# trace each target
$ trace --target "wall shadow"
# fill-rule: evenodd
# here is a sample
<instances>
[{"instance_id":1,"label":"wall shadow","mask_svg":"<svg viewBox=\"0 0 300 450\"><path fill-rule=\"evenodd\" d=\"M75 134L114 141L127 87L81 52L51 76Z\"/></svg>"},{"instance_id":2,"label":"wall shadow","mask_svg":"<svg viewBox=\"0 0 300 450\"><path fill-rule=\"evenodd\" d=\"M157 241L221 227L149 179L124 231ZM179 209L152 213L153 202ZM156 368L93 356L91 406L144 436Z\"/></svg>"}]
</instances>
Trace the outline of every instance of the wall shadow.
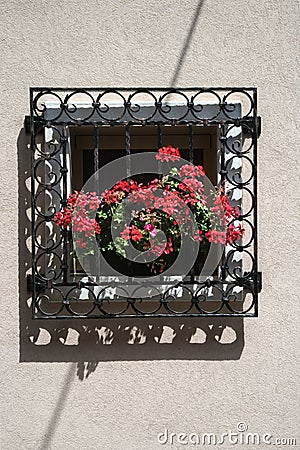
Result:
<instances>
[{"instance_id":1,"label":"wall shadow","mask_svg":"<svg viewBox=\"0 0 300 450\"><path fill-rule=\"evenodd\" d=\"M165 319L105 319L93 320L89 319L55 320L32 320L30 314L22 329L22 338L20 348L20 362L27 362L31 361L40 362L84 362L115 361L164 360L235 360L240 358L244 345L243 320L239 318L220 319L216 318L182 319L175 318Z\"/></svg>"},{"instance_id":2,"label":"wall shadow","mask_svg":"<svg viewBox=\"0 0 300 450\"><path fill-rule=\"evenodd\" d=\"M73 363L68 369L63 380L60 388L59 395L52 413L51 418L47 425L46 429L43 435L41 444L37 450L47 450L51 449L51 444L57 428L61 419L61 417L64 413L70 394L72 386L72 382L75 377L76 370Z\"/></svg>"},{"instance_id":3,"label":"wall shadow","mask_svg":"<svg viewBox=\"0 0 300 450\"><path fill-rule=\"evenodd\" d=\"M185 39L182 49L175 68L171 79L170 86L172 88L176 87L179 76L185 60L187 55L187 53L191 43L193 35L197 26L200 15L204 2L204 0L199 0L192 19L191 24Z\"/></svg>"}]
</instances>

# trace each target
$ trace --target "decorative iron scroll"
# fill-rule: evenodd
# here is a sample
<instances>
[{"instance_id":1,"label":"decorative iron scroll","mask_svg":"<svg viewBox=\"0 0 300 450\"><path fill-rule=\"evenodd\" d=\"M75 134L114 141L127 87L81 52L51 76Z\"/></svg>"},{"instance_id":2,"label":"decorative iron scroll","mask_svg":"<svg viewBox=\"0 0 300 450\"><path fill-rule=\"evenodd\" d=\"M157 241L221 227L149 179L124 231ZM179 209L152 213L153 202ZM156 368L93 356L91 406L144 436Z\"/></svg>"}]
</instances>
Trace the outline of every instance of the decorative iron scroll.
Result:
<instances>
[{"instance_id":1,"label":"decorative iron scroll","mask_svg":"<svg viewBox=\"0 0 300 450\"><path fill-rule=\"evenodd\" d=\"M261 275L258 271L257 250L257 142L260 132L260 119L257 115L257 93L255 88L137 88L30 88L31 116L26 125L30 126L32 158L31 193L32 197L32 273L29 278L32 295L33 318L83 318L145 317L258 316L258 294L261 288ZM71 232L66 229L61 230L54 221L55 214L67 205L67 199L70 192L70 159L72 155L69 136L71 127L93 127L95 139L95 172L98 167L98 129L103 126L124 126L126 130L126 154L130 154L130 126L157 126L158 144L162 139L163 127L188 126L190 131L190 160L193 161L193 127L216 127L218 131L218 183L228 192L239 207L241 220L246 234L222 254L217 270L210 277L195 276L192 272L169 285L168 279L161 277L159 282L144 284L133 278L89 277L85 273L80 274L72 269L71 244ZM147 298L147 289L151 289L151 295ZM129 294L126 289L130 283L131 289Z\"/></svg>"}]
</instances>

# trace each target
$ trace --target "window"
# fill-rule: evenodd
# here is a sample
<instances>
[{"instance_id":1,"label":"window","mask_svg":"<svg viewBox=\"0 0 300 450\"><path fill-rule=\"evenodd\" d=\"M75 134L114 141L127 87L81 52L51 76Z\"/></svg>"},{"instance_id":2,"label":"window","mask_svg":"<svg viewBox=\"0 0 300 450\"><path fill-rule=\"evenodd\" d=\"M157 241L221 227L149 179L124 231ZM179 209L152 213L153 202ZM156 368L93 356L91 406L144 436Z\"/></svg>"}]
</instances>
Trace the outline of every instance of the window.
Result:
<instances>
[{"instance_id":1,"label":"window","mask_svg":"<svg viewBox=\"0 0 300 450\"><path fill-rule=\"evenodd\" d=\"M260 120L257 116L256 93L255 88L206 89L62 89L32 88L31 92L32 176L32 273L30 277L33 296L33 317L72 317L193 316L219 315L238 316L257 316L257 301L261 283L257 265L256 154ZM99 262L98 240L93 262L98 271L82 273L91 258L84 254L84 264L75 259L71 229L57 226L56 215L68 205L68 195L82 188L100 170L124 155L124 179L132 178L130 165L136 155L151 155L160 147L169 145L180 148L180 157L197 166L203 166L212 186L217 185L238 213L236 220L243 229L243 235L225 247L211 243L203 257L197 249L197 258L189 271L177 272L162 272L149 277L150 273L136 273L137 264L126 261L131 271L119 274L105 270ZM144 170L133 177L136 182L147 184L154 176L163 177L162 162L156 161L157 169ZM119 254L116 261L118 269L121 259Z\"/></svg>"}]
</instances>

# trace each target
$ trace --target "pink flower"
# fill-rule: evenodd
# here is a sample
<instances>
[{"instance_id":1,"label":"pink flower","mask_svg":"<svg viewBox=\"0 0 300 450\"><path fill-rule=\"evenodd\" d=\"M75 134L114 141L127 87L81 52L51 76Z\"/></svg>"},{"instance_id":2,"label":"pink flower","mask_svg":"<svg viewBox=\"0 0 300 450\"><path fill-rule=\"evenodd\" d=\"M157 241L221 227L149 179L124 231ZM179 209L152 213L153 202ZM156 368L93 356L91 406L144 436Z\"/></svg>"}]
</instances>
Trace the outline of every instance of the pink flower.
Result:
<instances>
[{"instance_id":1,"label":"pink flower","mask_svg":"<svg viewBox=\"0 0 300 450\"><path fill-rule=\"evenodd\" d=\"M202 230L197 230L197 231L194 237L194 241L197 242L201 242L203 240L202 233L203 235Z\"/></svg>"},{"instance_id":2,"label":"pink flower","mask_svg":"<svg viewBox=\"0 0 300 450\"><path fill-rule=\"evenodd\" d=\"M155 226L152 224L147 224L144 226L144 230L148 231L150 235L150 236L154 238L157 234L157 230Z\"/></svg>"}]
</instances>

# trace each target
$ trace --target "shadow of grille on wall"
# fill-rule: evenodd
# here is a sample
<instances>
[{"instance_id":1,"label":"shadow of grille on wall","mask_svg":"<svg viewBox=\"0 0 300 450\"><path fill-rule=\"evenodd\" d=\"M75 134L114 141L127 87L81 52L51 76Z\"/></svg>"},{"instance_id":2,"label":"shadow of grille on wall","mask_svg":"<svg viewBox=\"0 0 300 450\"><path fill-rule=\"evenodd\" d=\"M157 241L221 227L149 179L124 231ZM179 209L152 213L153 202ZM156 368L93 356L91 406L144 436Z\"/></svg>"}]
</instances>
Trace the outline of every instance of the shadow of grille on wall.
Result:
<instances>
[{"instance_id":1,"label":"shadow of grille on wall","mask_svg":"<svg viewBox=\"0 0 300 450\"><path fill-rule=\"evenodd\" d=\"M111 318L116 317L223 316L256 317L258 313L258 294L261 289L261 274L258 270L257 253L257 140L260 134L260 119L257 115L257 92L255 88L219 88L77 88L30 88L30 116L25 117L25 129L31 136L32 171L31 178L32 242L32 270L28 277L28 289L32 291L32 312L34 318ZM211 243L214 265L207 267L208 250L197 257L193 267L186 273L159 274L154 277L142 277L140 273L123 272L117 276L98 267L95 273L87 269L90 258L86 257L87 264L82 265L74 253L71 229L57 227L55 215L68 205L68 197L75 189L79 190L89 176L96 174L104 164L121 156L129 157L139 152L154 151L171 143L182 150L183 157L191 164L207 166L212 184L224 192L240 213L236 220L243 226L243 237L227 245ZM126 163L126 174L130 175L130 162ZM162 176L160 162L157 166L158 177Z\"/></svg>"}]
</instances>

